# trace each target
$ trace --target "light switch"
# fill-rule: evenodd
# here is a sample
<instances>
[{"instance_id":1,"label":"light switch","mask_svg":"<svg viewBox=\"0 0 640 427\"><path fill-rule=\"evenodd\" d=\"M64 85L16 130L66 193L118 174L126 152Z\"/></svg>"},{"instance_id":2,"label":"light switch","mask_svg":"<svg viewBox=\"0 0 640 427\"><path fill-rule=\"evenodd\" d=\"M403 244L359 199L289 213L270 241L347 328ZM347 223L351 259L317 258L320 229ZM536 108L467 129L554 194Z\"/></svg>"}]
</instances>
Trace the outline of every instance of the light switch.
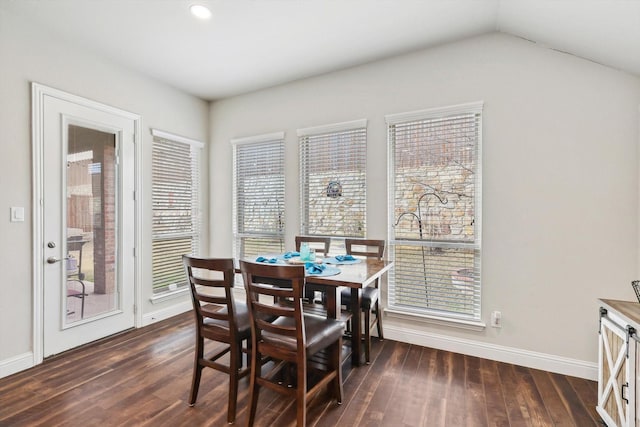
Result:
<instances>
[{"instance_id":1,"label":"light switch","mask_svg":"<svg viewBox=\"0 0 640 427\"><path fill-rule=\"evenodd\" d=\"M10 210L10 221L13 222L23 222L24 220L24 207L11 207Z\"/></svg>"}]
</instances>

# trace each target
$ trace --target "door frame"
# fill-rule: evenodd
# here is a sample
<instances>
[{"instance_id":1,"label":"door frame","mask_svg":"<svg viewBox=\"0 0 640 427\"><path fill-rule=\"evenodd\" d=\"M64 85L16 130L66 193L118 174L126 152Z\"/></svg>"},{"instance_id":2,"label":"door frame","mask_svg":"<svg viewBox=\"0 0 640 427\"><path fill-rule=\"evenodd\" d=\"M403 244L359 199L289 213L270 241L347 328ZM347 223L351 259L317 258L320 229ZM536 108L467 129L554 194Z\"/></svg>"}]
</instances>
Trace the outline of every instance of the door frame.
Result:
<instances>
[{"instance_id":1,"label":"door frame","mask_svg":"<svg viewBox=\"0 0 640 427\"><path fill-rule=\"evenodd\" d=\"M43 345L44 341L44 230L43 193L44 165L43 153L44 137L44 97L49 96L90 108L129 119L134 121L134 150L135 154L134 165L134 225L135 229L134 244L134 316L136 329L142 325L142 314L139 308L142 297L141 284L141 262L140 245L142 241L142 143L142 117L139 115L37 83L32 81L31 85L32 105L32 215L32 229L33 253L32 257L33 271L33 305L32 345L33 351L33 366L42 363L44 351Z\"/></svg>"}]
</instances>

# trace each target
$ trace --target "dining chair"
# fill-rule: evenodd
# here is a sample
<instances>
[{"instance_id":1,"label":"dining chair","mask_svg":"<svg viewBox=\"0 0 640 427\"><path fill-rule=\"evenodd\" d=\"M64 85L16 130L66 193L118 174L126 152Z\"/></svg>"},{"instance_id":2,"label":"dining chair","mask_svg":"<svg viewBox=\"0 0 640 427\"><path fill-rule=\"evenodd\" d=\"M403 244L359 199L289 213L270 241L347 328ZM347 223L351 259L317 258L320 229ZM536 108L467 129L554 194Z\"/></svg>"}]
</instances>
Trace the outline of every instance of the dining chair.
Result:
<instances>
[{"instance_id":1,"label":"dining chair","mask_svg":"<svg viewBox=\"0 0 640 427\"><path fill-rule=\"evenodd\" d=\"M301 244L304 242L309 243L310 248L315 249L317 254L319 253L326 257L330 251L331 237L304 236L298 235L295 238L295 243L296 251L300 251Z\"/></svg>"},{"instance_id":2,"label":"dining chair","mask_svg":"<svg viewBox=\"0 0 640 427\"><path fill-rule=\"evenodd\" d=\"M248 425L252 426L255 422L260 387L265 387L296 399L297 426L306 426L307 401L325 386L330 386L339 405L342 401L343 389L342 385L341 360L342 339L344 323L337 320L304 315L302 305L302 297L305 280L305 266L269 265L249 262L240 260L240 265L246 292L252 331L252 343L250 393L250 407ZM326 353L325 369L320 369L316 363L308 363L308 359L319 353ZM268 356L273 362L273 366L265 364L265 374L261 369L261 359ZM282 287L264 284L269 281L288 282L290 286ZM290 304L268 304L272 300L286 301ZM309 381L308 374L319 374L310 376L315 381Z\"/></svg>"},{"instance_id":3,"label":"dining chair","mask_svg":"<svg viewBox=\"0 0 640 427\"><path fill-rule=\"evenodd\" d=\"M193 304L196 323L196 345L192 384L188 405L193 406L196 402L203 368L208 367L229 375L229 388L227 420L230 425L235 421L238 386L239 379L249 374L249 366L243 367L243 340L249 343L251 332L247 303L233 300L233 287L235 272L233 259L198 258L184 255L183 261L187 274ZM223 348L211 355L205 357L204 350L205 339L226 344ZM229 353L229 363L221 363L217 360Z\"/></svg>"},{"instance_id":4,"label":"dining chair","mask_svg":"<svg viewBox=\"0 0 640 427\"><path fill-rule=\"evenodd\" d=\"M357 327L364 327L365 353L365 357L366 363L370 363L371 343L371 336L370 332L373 326L377 326L378 336L380 340L384 339L383 333L382 318L379 305L379 279L376 280L373 286L368 286L359 291L361 301L360 308L363 313L363 326L357 324ZM359 239L345 239L345 246L347 254L355 256L362 256L367 258L382 259L385 248L385 240ZM341 292L341 303L351 310L351 289L343 289ZM372 323L371 316L372 312L375 313L375 321Z\"/></svg>"},{"instance_id":5,"label":"dining chair","mask_svg":"<svg viewBox=\"0 0 640 427\"><path fill-rule=\"evenodd\" d=\"M330 250L331 238L329 237L305 236L297 235L295 238L295 243L296 251L300 252L301 244L304 242L309 244L309 247L315 249L317 255L321 255L323 257L327 257ZM324 304L325 298L324 289L313 285L308 285L305 289L305 296L310 303L314 303L316 292L320 292L322 296L321 299Z\"/></svg>"}]
</instances>

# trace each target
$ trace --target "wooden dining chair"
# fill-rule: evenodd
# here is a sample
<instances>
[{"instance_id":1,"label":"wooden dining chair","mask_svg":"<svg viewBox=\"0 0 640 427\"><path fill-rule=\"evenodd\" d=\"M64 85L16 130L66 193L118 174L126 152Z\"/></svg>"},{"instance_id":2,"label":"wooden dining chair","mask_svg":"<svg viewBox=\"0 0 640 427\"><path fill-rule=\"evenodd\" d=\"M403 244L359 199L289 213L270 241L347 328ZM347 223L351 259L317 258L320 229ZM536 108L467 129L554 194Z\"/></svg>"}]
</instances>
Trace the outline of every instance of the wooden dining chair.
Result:
<instances>
[{"instance_id":1,"label":"wooden dining chair","mask_svg":"<svg viewBox=\"0 0 640 427\"><path fill-rule=\"evenodd\" d=\"M364 327L365 353L365 357L366 363L370 363L371 345L371 336L370 332L373 326L377 326L378 336L380 340L384 339L383 333L382 320L379 304L379 279L376 279L374 286L368 286L359 291L361 294L361 301L360 308L364 314L363 319L363 326L359 325L352 327ZM367 258L382 259L385 248L385 240L357 239L345 239L345 245L347 254L355 256L362 256ZM343 289L341 292L341 304L345 305L348 309L351 309L351 289ZM376 314L373 323L371 317L372 312Z\"/></svg>"},{"instance_id":2,"label":"wooden dining chair","mask_svg":"<svg viewBox=\"0 0 640 427\"><path fill-rule=\"evenodd\" d=\"M317 256L327 257L330 251L331 239L330 237L304 236L298 235L295 238L295 243L296 251L300 252L301 244L304 242L309 244L309 247L315 249ZM321 299L324 304L325 299L324 288L311 285L308 285L305 289L305 296L310 303L314 303L316 292L320 292L322 296Z\"/></svg>"},{"instance_id":3,"label":"wooden dining chair","mask_svg":"<svg viewBox=\"0 0 640 427\"><path fill-rule=\"evenodd\" d=\"M260 387L265 387L296 399L297 426L306 426L307 401L326 385L331 386L338 403L342 402L343 387L340 361L344 323L337 320L304 315L302 307L302 296L305 279L305 266L271 265L240 261L240 266L246 290L252 331L252 342L249 426L253 425L255 421ZM308 363L308 359L324 350L327 354L326 369L319 369L317 365ZM274 363L273 367L265 365L270 370L263 374L261 370L261 360L268 356ZM290 286L282 287L264 284L270 281L289 282ZM289 304L269 304L265 302L274 300L289 301ZM320 376L310 375L314 381L308 381L308 375L312 373Z\"/></svg>"},{"instance_id":4,"label":"wooden dining chair","mask_svg":"<svg viewBox=\"0 0 640 427\"><path fill-rule=\"evenodd\" d=\"M251 332L248 310L246 303L234 300L233 287L235 272L233 259L206 259L183 255L183 263L187 273L196 322L196 345L192 384L188 405L193 406L196 401L203 368L208 367L229 375L229 388L227 422L231 424L235 421L238 386L239 379L249 374L248 364L243 369L243 340L249 343ZM223 348L205 358L204 349L205 339L227 344ZM221 363L217 360L229 353L229 363Z\"/></svg>"}]
</instances>

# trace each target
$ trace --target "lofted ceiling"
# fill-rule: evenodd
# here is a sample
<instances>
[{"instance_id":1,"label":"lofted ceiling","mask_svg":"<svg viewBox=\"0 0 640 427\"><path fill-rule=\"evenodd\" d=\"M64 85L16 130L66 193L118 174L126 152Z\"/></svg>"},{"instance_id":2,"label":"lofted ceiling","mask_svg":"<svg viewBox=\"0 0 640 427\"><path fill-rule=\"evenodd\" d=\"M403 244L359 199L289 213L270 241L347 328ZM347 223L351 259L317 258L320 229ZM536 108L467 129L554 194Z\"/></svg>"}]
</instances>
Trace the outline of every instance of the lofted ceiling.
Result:
<instances>
[{"instance_id":1,"label":"lofted ceiling","mask_svg":"<svg viewBox=\"0 0 640 427\"><path fill-rule=\"evenodd\" d=\"M420 49L498 30L640 76L640 0L0 0L0 13L11 13L31 21L68 43L77 45L206 100L219 99ZM196 3L207 5L214 15L209 21L198 20L189 13L189 6Z\"/></svg>"}]
</instances>

